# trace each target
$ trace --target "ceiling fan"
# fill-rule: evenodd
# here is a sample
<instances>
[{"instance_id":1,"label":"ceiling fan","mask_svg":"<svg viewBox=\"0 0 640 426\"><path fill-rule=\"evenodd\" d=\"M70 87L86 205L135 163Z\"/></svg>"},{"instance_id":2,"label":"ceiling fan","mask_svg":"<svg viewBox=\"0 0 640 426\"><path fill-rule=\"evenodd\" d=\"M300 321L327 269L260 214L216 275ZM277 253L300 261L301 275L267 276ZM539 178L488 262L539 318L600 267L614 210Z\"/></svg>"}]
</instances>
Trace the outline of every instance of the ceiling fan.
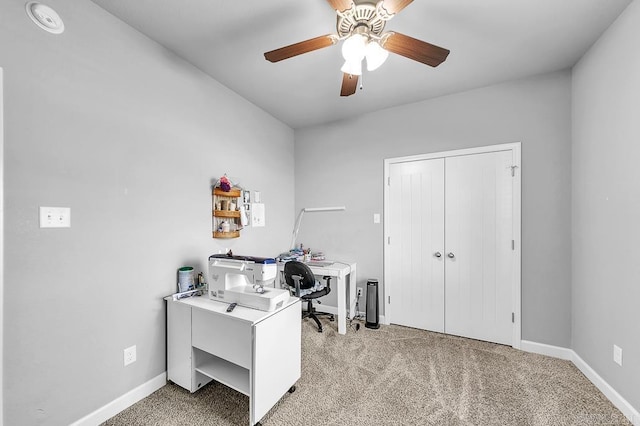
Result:
<instances>
[{"instance_id":1,"label":"ceiling fan","mask_svg":"<svg viewBox=\"0 0 640 426\"><path fill-rule=\"evenodd\" d=\"M377 3L365 0L326 0L337 11L337 34L327 34L267 52L263 55L269 62L276 62L333 45L343 39L342 52L345 62L341 70L343 74L340 96L349 96L355 93L359 76L362 74L362 61L366 58L368 71L374 71L386 60L389 51L430 66L435 67L444 62L450 51L441 47L419 40L397 32L383 32L386 22L410 4L414 0L379 0Z\"/></svg>"}]
</instances>

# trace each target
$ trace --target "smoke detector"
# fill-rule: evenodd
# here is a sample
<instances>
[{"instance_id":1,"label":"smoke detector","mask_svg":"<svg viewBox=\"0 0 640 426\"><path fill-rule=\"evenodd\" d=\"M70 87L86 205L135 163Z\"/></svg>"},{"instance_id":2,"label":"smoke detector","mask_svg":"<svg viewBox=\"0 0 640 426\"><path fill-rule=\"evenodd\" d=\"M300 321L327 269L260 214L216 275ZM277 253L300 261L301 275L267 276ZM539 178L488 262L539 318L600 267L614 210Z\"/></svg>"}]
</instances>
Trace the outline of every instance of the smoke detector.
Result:
<instances>
[{"instance_id":1,"label":"smoke detector","mask_svg":"<svg viewBox=\"0 0 640 426\"><path fill-rule=\"evenodd\" d=\"M61 34L64 30L64 23L58 14L50 7L34 1L31 1L26 4L26 10L27 14L37 26L46 31L55 34Z\"/></svg>"}]
</instances>

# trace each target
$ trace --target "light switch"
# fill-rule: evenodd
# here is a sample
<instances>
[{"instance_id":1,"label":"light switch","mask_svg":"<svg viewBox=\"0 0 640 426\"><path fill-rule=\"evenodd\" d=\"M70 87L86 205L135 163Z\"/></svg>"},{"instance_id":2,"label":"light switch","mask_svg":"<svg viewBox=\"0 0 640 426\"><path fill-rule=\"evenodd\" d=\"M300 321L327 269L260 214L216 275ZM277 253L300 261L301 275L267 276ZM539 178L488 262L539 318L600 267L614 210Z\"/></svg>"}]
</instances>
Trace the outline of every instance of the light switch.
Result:
<instances>
[{"instance_id":1,"label":"light switch","mask_svg":"<svg viewBox=\"0 0 640 426\"><path fill-rule=\"evenodd\" d=\"M70 228L70 208L64 207L40 207L40 228Z\"/></svg>"},{"instance_id":2,"label":"light switch","mask_svg":"<svg viewBox=\"0 0 640 426\"><path fill-rule=\"evenodd\" d=\"M380 214L376 213L373 216L373 220L374 224L379 224L380 222Z\"/></svg>"},{"instance_id":3,"label":"light switch","mask_svg":"<svg viewBox=\"0 0 640 426\"><path fill-rule=\"evenodd\" d=\"M622 366L622 349L618 346L614 344L613 347L613 359L615 363L621 366Z\"/></svg>"}]
</instances>

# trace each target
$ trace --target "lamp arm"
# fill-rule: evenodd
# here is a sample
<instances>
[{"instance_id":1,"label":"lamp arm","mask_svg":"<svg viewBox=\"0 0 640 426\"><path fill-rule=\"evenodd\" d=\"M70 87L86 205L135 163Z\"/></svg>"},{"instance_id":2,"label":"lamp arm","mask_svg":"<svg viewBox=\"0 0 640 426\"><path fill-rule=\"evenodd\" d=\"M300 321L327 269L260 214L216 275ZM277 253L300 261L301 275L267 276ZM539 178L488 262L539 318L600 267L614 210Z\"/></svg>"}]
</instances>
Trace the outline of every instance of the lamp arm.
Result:
<instances>
[{"instance_id":1,"label":"lamp arm","mask_svg":"<svg viewBox=\"0 0 640 426\"><path fill-rule=\"evenodd\" d=\"M312 212L340 211L346 210L346 206L337 206L335 207L329 207L307 208L303 208L298 215L292 236L290 247L291 249L295 249L295 244L301 223L303 215L305 211Z\"/></svg>"},{"instance_id":2,"label":"lamp arm","mask_svg":"<svg viewBox=\"0 0 640 426\"><path fill-rule=\"evenodd\" d=\"M292 238L290 246L290 250L295 248L295 244L299 230L304 212L305 212L305 208L301 209L298 215L296 222L296 224L293 231Z\"/></svg>"}]
</instances>

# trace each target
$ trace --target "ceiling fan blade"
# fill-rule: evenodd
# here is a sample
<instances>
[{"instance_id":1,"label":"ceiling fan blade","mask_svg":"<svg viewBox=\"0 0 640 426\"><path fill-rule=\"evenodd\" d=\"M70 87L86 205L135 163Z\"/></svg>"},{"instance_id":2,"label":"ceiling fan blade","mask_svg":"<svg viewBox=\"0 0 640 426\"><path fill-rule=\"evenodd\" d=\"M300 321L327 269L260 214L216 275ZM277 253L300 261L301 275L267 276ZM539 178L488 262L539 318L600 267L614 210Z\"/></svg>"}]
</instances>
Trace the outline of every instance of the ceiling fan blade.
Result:
<instances>
[{"instance_id":1,"label":"ceiling fan blade","mask_svg":"<svg viewBox=\"0 0 640 426\"><path fill-rule=\"evenodd\" d=\"M333 45L337 42L337 36L330 34L321 36L287 46L271 51L264 53L265 59L271 62L276 62L296 56Z\"/></svg>"},{"instance_id":2,"label":"ceiling fan blade","mask_svg":"<svg viewBox=\"0 0 640 426\"><path fill-rule=\"evenodd\" d=\"M449 50L408 36L395 32L389 34L381 47L389 51L419 62L435 67L445 61L450 52Z\"/></svg>"},{"instance_id":3,"label":"ceiling fan blade","mask_svg":"<svg viewBox=\"0 0 640 426\"><path fill-rule=\"evenodd\" d=\"M332 8L339 12L343 12L349 9L353 6L353 1L351 0L327 0L329 4L330 4Z\"/></svg>"},{"instance_id":4,"label":"ceiling fan blade","mask_svg":"<svg viewBox=\"0 0 640 426\"><path fill-rule=\"evenodd\" d=\"M414 1L412 0L383 0L382 6L389 15L395 15L406 7Z\"/></svg>"},{"instance_id":5,"label":"ceiling fan blade","mask_svg":"<svg viewBox=\"0 0 640 426\"><path fill-rule=\"evenodd\" d=\"M353 95L356 91L358 80L358 75L352 75L347 73L343 73L343 77L341 89L340 96L348 96Z\"/></svg>"}]
</instances>

